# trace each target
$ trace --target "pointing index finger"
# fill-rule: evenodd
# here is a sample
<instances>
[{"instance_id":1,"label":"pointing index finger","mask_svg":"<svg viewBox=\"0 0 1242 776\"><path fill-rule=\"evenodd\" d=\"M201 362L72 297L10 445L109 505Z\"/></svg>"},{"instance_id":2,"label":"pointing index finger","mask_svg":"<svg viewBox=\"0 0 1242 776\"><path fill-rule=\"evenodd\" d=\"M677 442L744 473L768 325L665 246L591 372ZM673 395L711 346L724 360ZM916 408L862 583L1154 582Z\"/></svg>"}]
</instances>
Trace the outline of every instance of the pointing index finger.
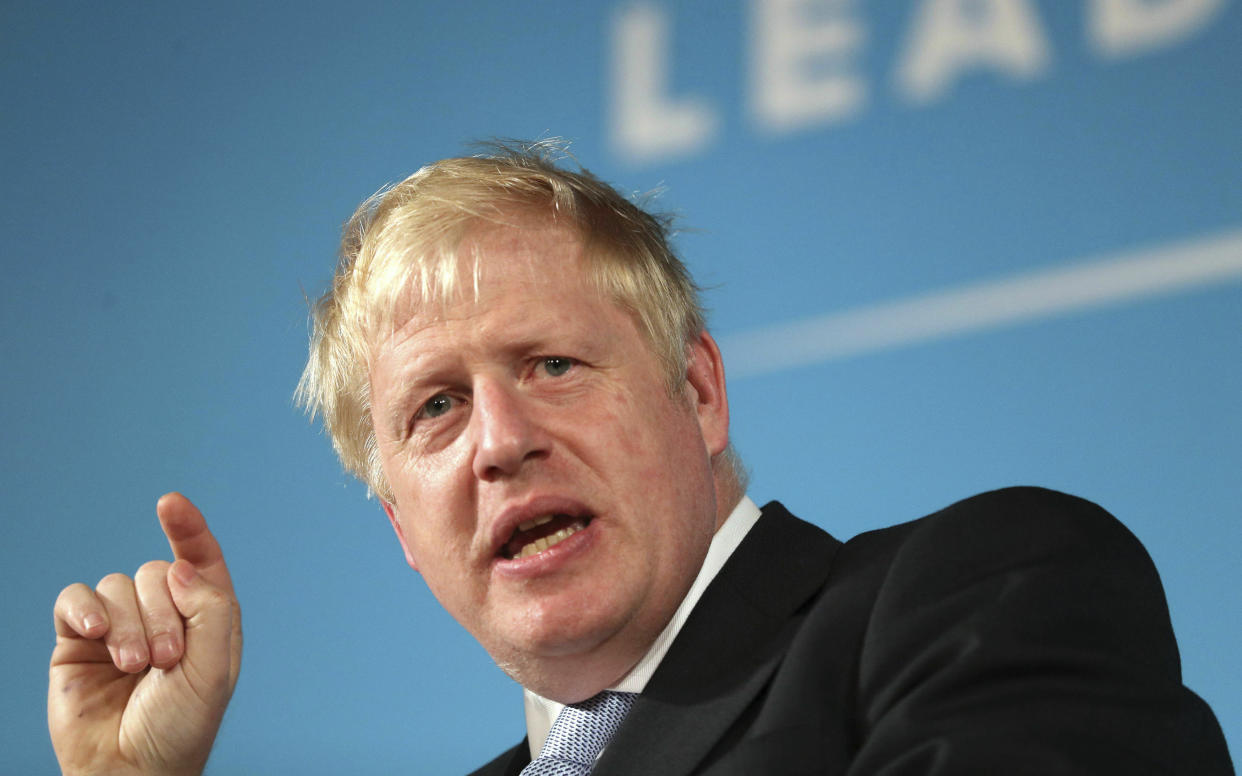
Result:
<instances>
[{"instance_id":1,"label":"pointing index finger","mask_svg":"<svg viewBox=\"0 0 1242 776\"><path fill-rule=\"evenodd\" d=\"M232 582L220 546L210 531L202 514L188 498L177 492L166 493L159 499L156 509L162 528L167 538L175 560L187 560L209 582L225 590L232 591Z\"/></svg>"}]
</instances>

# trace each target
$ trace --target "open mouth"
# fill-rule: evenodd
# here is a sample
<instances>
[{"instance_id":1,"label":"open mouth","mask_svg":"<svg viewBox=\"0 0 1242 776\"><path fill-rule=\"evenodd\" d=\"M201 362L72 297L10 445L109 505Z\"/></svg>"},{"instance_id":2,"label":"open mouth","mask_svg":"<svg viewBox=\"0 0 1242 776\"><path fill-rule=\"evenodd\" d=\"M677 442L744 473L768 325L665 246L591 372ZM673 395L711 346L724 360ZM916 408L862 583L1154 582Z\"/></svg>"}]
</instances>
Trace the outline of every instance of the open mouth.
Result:
<instances>
[{"instance_id":1,"label":"open mouth","mask_svg":"<svg viewBox=\"0 0 1242 776\"><path fill-rule=\"evenodd\" d=\"M528 557L548 549L588 526L592 519L590 515L572 515L561 513L553 513L539 516L518 525L507 543L501 547L500 556L506 559L519 559Z\"/></svg>"}]
</instances>

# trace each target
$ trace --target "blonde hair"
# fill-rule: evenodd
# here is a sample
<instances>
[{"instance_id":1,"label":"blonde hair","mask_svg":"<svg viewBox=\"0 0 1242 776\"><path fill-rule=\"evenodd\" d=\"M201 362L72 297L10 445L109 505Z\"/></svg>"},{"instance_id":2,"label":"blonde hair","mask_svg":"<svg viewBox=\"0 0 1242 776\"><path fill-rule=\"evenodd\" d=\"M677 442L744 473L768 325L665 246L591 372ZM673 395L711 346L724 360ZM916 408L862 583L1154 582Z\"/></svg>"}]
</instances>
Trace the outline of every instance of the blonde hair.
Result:
<instances>
[{"instance_id":1,"label":"blonde hair","mask_svg":"<svg viewBox=\"0 0 1242 776\"><path fill-rule=\"evenodd\" d=\"M311 416L320 415L343 465L385 500L391 500L372 425L369 372L371 349L385 330L391 330L403 302L426 304L449 301L459 292L464 270L456 250L470 231L486 224L518 228L532 217L573 228L581 237L588 274L599 290L632 315L663 366L670 393L685 383L687 345L704 330L704 318L694 281L669 246L670 218L645 211L582 167L573 172L556 164L567 155L562 142L549 140L532 143L497 143L478 156L446 159L424 167L400 183L383 189L362 203L344 227L337 270L330 290L314 305L309 359L295 395ZM731 448L726 458L741 472ZM477 265L473 282L477 293Z\"/></svg>"}]
</instances>

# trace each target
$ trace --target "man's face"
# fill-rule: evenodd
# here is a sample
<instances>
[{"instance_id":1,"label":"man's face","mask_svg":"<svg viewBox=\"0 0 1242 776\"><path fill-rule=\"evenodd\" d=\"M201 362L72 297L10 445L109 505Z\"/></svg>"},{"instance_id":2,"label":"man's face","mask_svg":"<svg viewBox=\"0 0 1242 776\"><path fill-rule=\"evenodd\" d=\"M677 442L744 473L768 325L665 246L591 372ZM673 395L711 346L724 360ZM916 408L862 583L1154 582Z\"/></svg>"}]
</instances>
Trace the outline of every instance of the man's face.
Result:
<instances>
[{"instance_id":1,"label":"man's face","mask_svg":"<svg viewBox=\"0 0 1242 776\"><path fill-rule=\"evenodd\" d=\"M558 700L579 701L622 677L661 630L693 581L718 522L711 458L727 445L727 405L718 351L706 333L692 344L684 389L671 396L660 363L630 316L594 290L583 271L579 239L567 229L532 224L528 229L491 227L475 232L461 247L460 256L479 256L480 276L477 296L467 291L459 301L414 312L394 335L377 344L371 370L372 418L393 503L386 506L411 565L419 570L442 605L524 686Z\"/></svg>"}]
</instances>

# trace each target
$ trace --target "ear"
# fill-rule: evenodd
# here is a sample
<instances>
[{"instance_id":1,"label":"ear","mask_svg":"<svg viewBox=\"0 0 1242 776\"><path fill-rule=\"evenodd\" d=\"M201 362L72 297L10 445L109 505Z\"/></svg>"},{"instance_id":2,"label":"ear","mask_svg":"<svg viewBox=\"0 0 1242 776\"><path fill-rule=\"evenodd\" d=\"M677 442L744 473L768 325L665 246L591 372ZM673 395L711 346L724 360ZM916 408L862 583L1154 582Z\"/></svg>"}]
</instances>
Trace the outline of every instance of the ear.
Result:
<instances>
[{"instance_id":1,"label":"ear","mask_svg":"<svg viewBox=\"0 0 1242 776\"><path fill-rule=\"evenodd\" d=\"M729 439L729 412L723 363L717 344L706 330L687 346L687 387L693 389L690 393L709 455L715 457L726 449Z\"/></svg>"},{"instance_id":2,"label":"ear","mask_svg":"<svg viewBox=\"0 0 1242 776\"><path fill-rule=\"evenodd\" d=\"M418 567L405 537L402 526L394 505L386 501L381 501L382 506L395 532L403 550L406 559L408 564L414 571L418 572Z\"/></svg>"}]
</instances>

